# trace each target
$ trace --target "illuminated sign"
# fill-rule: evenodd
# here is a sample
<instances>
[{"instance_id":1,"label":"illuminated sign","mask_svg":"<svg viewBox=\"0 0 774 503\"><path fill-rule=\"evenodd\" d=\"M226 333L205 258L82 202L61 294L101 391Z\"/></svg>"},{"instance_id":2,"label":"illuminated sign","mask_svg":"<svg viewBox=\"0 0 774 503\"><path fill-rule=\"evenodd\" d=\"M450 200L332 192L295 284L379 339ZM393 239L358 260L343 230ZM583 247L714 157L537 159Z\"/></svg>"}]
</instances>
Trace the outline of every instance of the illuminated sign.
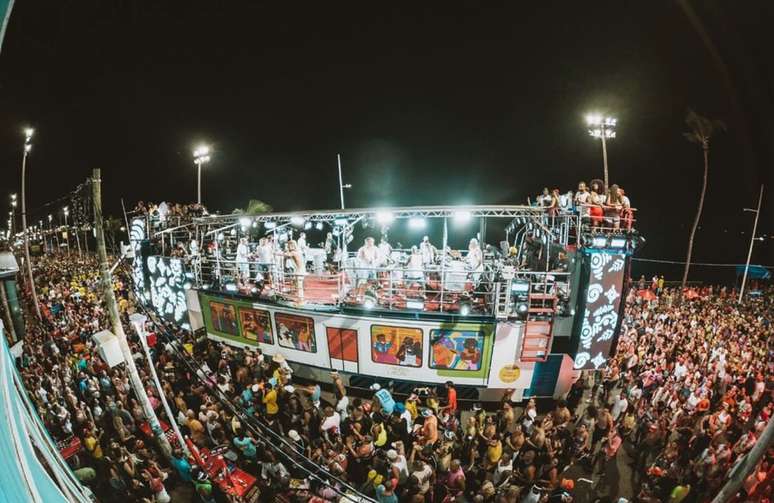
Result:
<instances>
[{"instance_id":1,"label":"illuminated sign","mask_svg":"<svg viewBox=\"0 0 774 503\"><path fill-rule=\"evenodd\" d=\"M182 326L188 324L187 313L187 306L185 294L185 288L186 278L182 260L178 258L150 256L146 259L149 273L150 295L153 307L157 314L167 320Z\"/></svg>"},{"instance_id":2,"label":"illuminated sign","mask_svg":"<svg viewBox=\"0 0 774 503\"><path fill-rule=\"evenodd\" d=\"M144 268L144 258L141 251L142 243L146 238L146 223L144 218L136 218L131 221L130 236L129 236L134 258L132 268L132 277L136 295L142 303L147 305L150 300L148 288Z\"/></svg>"},{"instance_id":3,"label":"illuminated sign","mask_svg":"<svg viewBox=\"0 0 774 503\"><path fill-rule=\"evenodd\" d=\"M580 341L574 360L574 369L600 369L605 367L618 329L621 304L623 296L623 286L625 273L626 255L601 252L594 252L586 257L589 268L588 285L585 291L585 303L580 330Z\"/></svg>"}]
</instances>

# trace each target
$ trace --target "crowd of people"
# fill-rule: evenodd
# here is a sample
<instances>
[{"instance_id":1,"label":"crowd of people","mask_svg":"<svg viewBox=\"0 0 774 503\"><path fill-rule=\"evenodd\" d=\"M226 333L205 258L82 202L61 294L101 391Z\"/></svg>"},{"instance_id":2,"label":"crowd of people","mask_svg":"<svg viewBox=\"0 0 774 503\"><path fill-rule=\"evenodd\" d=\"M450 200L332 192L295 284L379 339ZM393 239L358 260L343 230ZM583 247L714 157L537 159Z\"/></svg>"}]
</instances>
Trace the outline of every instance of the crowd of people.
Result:
<instances>
[{"instance_id":1,"label":"crowd of people","mask_svg":"<svg viewBox=\"0 0 774 503\"><path fill-rule=\"evenodd\" d=\"M207 209L203 205L195 203L175 203L163 201L157 203L139 201L131 213L134 216L140 215L149 217L152 224L157 227L166 227L170 225L180 225L189 221L194 218L208 215Z\"/></svg>"},{"instance_id":2,"label":"crowd of people","mask_svg":"<svg viewBox=\"0 0 774 503\"><path fill-rule=\"evenodd\" d=\"M585 493L612 501L623 492L618 465L631 462L630 502L703 502L718 491L732 468L755 443L772 414L772 292L739 305L724 291L704 291L702 298L680 302L675 290L665 289L653 302L631 293L616 355L605 373L585 375L574 384L565 401L513 403L506 397L487 411L479 404L462 411L453 381L440 389L420 388L407 397L375 384L367 396L352 389L334 372L332 395L317 385L299 383L282 355L264 356L260 350L237 349L163 325L148 325L155 334L152 358L174 418L156 408L162 421L175 422L198 449L227 446L235 465L256 477L262 501L348 501L340 495L355 490L379 502L516 502L571 501ZM89 257L37 258L35 271L44 319L39 324L29 315L23 355L18 363L29 392L54 439L64 442L77 437L83 450L71 459L76 475L104 499L166 503L186 485L203 502L232 500L178 445L170 458L164 457L143 429L146 418L132 391L123 364L110 368L99 356L90 335L110 325L99 294L96 261ZM114 286L125 328L151 402L157 406L160 398L148 375L148 367L127 316L135 309L127 280L119 267ZM743 485L750 498L771 493L774 452L770 451Z\"/></svg>"}]
</instances>

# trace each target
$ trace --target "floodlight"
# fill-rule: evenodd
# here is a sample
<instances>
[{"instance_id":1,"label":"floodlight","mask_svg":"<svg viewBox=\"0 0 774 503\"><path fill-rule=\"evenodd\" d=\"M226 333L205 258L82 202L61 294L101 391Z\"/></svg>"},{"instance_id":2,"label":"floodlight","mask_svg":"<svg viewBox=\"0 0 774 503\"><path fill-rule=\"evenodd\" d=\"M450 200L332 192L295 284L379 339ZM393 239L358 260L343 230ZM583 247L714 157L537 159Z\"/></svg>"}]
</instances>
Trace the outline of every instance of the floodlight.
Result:
<instances>
[{"instance_id":1,"label":"floodlight","mask_svg":"<svg viewBox=\"0 0 774 503\"><path fill-rule=\"evenodd\" d=\"M385 211L381 211L376 213L376 219L380 224L385 225L390 223L394 220L394 216L391 212Z\"/></svg>"},{"instance_id":2,"label":"floodlight","mask_svg":"<svg viewBox=\"0 0 774 503\"><path fill-rule=\"evenodd\" d=\"M290 223L295 226L300 226L304 224L305 220L302 216L294 216L290 218Z\"/></svg>"},{"instance_id":3,"label":"floodlight","mask_svg":"<svg viewBox=\"0 0 774 503\"><path fill-rule=\"evenodd\" d=\"M313 225L311 221L308 221L304 223L304 230L308 230L311 229Z\"/></svg>"},{"instance_id":4,"label":"floodlight","mask_svg":"<svg viewBox=\"0 0 774 503\"><path fill-rule=\"evenodd\" d=\"M277 225L276 222L270 221L264 223L264 227L268 230L270 230L276 228Z\"/></svg>"},{"instance_id":5,"label":"floodlight","mask_svg":"<svg viewBox=\"0 0 774 503\"><path fill-rule=\"evenodd\" d=\"M244 228L248 227L251 223L251 219L247 217L241 217L239 220L240 225Z\"/></svg>"},{"instance_id":6,"label":"floodlight","mask_svg":"<svg viewBox=\"0 0 774 503\"><path fill-rule=\"evenodd\" d=\"M454 221L459 224L461 224L469 222L472 216L470 211L464 210L459 210L454 212Z\"/></svg>"},{"instance_id":7,"label":"floodlight","mask_svg":"<svg viewBox=\"0 0 774 503\"><path fill-rule=\"evenodd\" d=\"M411 219L410 217L408 224L409 228L414 229L424 229L426 226L426 221L424 218L420 217L412 217Z\"/></svg>"},{"instance_id":8,"label":"floodlight","mask_svg":"<svg viewBox=\"0 0 774 503\"><path fill-rule=\"evenodd\" d=\"M349 222L345 219L335 219L334 224L340 226L346 226L348 223Z\"/></svg>"},{"instance_id":9,"label":"floodlight","mask_svg":"<svg viewBox=\"0 0 774 503\"><path fill-rule=\"evenodd\" d=\"M323 230L323 223L321 222L317 222L315 226L316 229L320 231Z\"/></svg>"}]
</instances>

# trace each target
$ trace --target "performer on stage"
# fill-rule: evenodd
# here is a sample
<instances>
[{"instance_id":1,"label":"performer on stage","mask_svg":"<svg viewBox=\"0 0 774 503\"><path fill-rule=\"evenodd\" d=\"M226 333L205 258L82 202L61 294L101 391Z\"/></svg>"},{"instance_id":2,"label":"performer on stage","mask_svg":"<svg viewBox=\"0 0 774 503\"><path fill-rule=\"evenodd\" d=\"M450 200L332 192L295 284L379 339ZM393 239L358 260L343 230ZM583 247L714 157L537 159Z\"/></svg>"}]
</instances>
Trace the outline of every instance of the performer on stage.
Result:
<instances>
[{"instance_id":1,"label":"performer on stage","mask_svg":"<svg viewBox=\"0 0 774 503\"><path fill-rule=\"evenodd\" d=\"M427 235L425 235L422 241L419 246L419 249L422 256L423 265L427 266L434 263L437 253L437 248L431 244Z\"/></svg>"},{"instance_id":2,"label":"performer on stage","mask_svg":"<svg viewBox=\"0 0 774 503\"><path fill-rule=\"evenodd\" d=\"M483 259L483 254L477 239L473 238L469 243L468 252L465 259L466 264L471 273L471 278L474 284L478 284L481 274L484 270Z\"/></svg>"},{"instance_id":3,"label":"performer on stage","mask_svg":"<svg viewBox=\"0 0 774 503\"><path fill-rule=\"evenodd\" d=\"M375 241L373 237L367 237L364 242L364 244L358 251L357 257L358 259L358 267L362 269L358 273L358 279L376 279L376 271L373 269L379 266L380 258L380 254L379 250L375 245Z\"/></svg>"}]
</instances>

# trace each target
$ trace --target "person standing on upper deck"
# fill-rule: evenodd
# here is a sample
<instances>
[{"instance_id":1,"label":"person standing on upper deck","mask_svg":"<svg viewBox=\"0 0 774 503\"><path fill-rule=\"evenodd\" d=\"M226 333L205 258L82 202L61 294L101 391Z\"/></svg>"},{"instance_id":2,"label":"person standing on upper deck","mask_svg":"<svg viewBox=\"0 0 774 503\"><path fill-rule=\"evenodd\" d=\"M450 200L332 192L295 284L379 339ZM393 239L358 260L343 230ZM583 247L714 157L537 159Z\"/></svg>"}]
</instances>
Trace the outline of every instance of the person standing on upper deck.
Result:
<instances>
[{"instance_id":1,"label":"person standing on upper deck","mask_svg":"<svg viewBox=\"0 0 774 503\"><path fill-rule=\"evenodd\" d=\"M590 195L587 189L587 185L584 181L580 181L578 185L578 190L575 194L574 199L574 205L576 209L581 217L586 217L589 213L587 205L589 200Z\"/></svg>"},{"instance_id":2,"label":"person standing on upper deck","mask_svg":"<svg viewBox=\"0 0 774 503\"><path fill-rule=\"evenodd\" d=\"M249 256L250 252L247 238L243 236L240 240L236 253L236 261L241 281L245 282L249 280Z\"/></svg>"},{"instance_id":3,"label":"person standing on upper deck","mask_svg":"<svg viewBox=\"0 0 774 503\"><path fill-rule=\"evenodd\" d=\"M434 263L436 258L437 250L429 241L429 238L426 234L419 246L419 249L422 256L422 260L424 267Z\"/></svg>"},{"instance_id":4,"label":"person standing on upper deck","mask_svg":"<svg viewBox=\"0 0 774 503\"><path fill-rule=\"evenodd\" d=\"M359 262L358 267L363 269L357 276L362 279L376 279L376 272L374 268L379 266L380 258L380 254L379 250L375 245L375 241L373 237L367 237L364 242L364 244L358 251L357 257Z\"/></svg>"},{"instance_id":5,"label":"person standing on upper deck","mask_svg":"<svg viewBox=\"0 0 774 503\"><path fill-rule=\"evenodd\" d=\"M483 254L477 239L473 238L469 243L468 252L465 259L466 264L471 274L471 279L475 285L477 284L484 269L483 258Z\"/></svg>"}]
</instances>

